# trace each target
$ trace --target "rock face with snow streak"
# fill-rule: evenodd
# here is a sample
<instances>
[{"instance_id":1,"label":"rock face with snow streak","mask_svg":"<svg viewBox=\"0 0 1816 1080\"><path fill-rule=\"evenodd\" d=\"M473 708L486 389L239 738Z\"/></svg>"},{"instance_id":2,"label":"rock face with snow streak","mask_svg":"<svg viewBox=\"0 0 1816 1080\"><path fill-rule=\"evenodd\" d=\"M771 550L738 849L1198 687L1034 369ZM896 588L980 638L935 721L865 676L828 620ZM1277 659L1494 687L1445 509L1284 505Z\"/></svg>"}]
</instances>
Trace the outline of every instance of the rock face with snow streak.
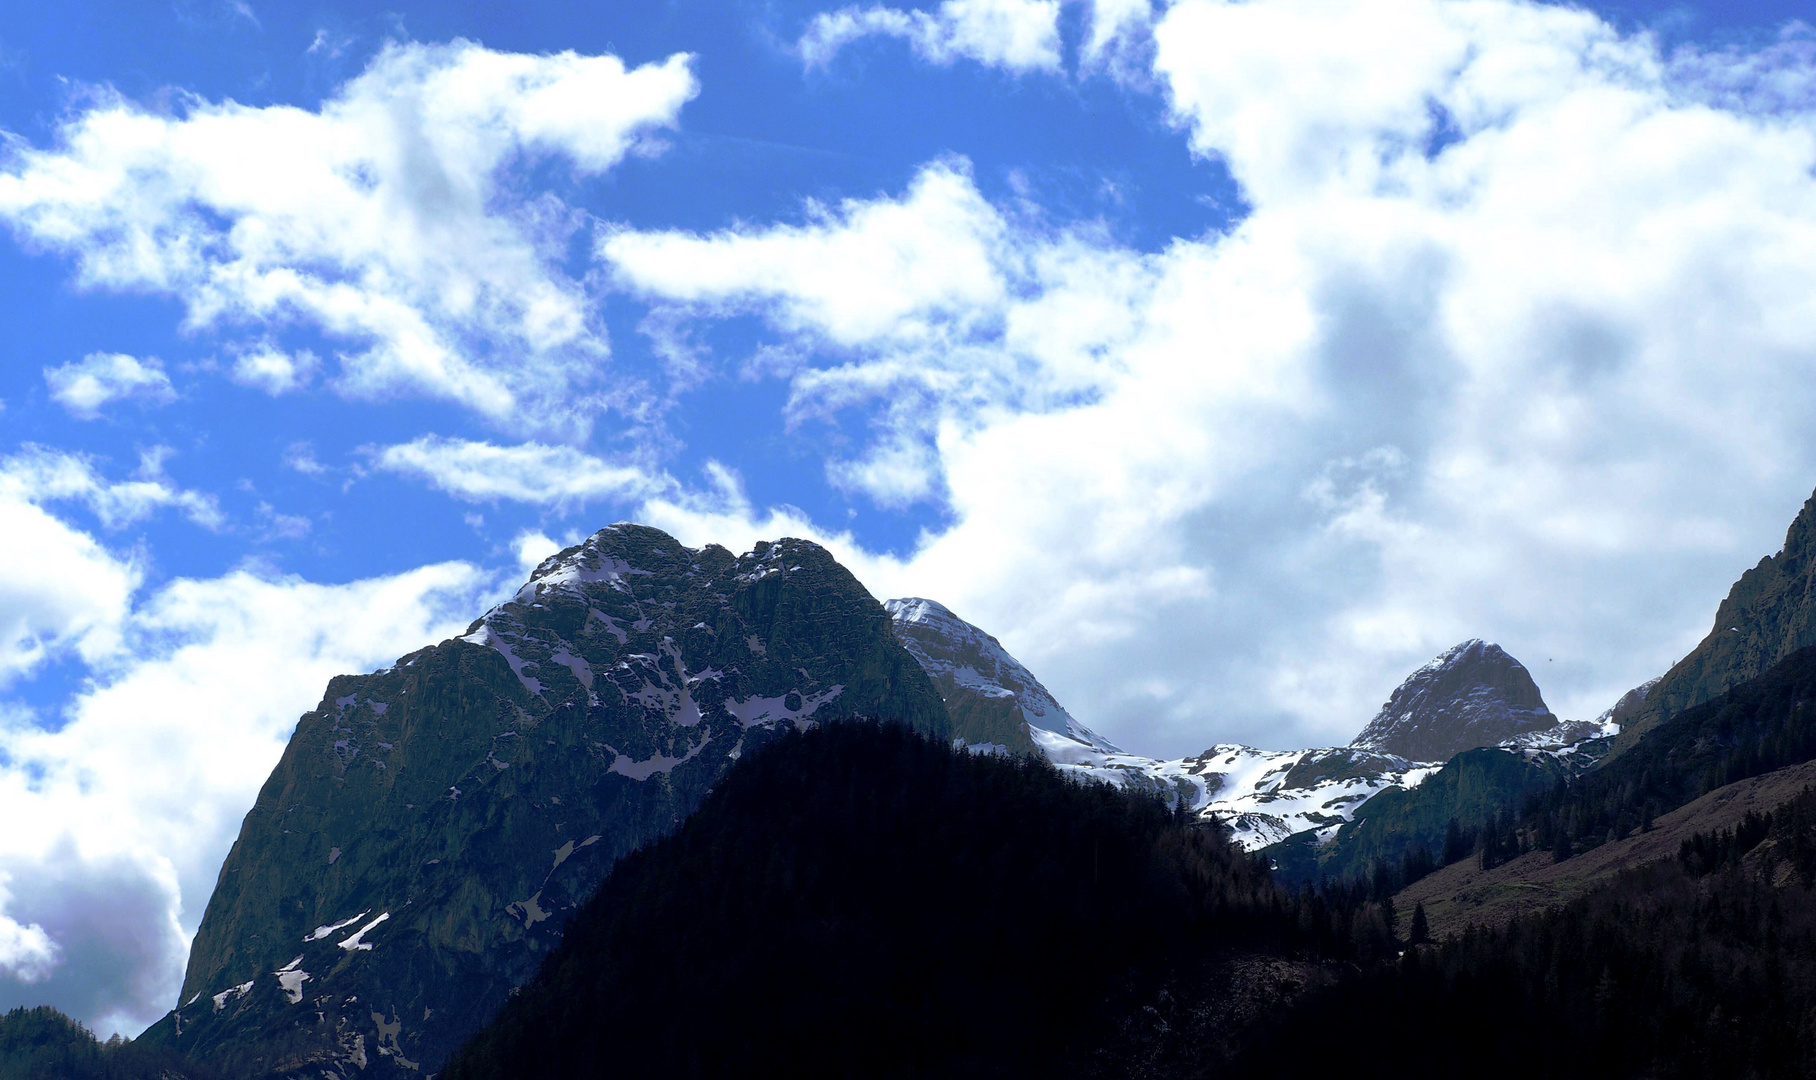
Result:
<instances>
[{"instance_id":1,"label":"rock face with snow streak","mask_svg":"<svg viewBox=\"0 0 1816 1080\"><path fill-rule=\"evenodd\" d=\"M1500 744L1516 737L1557 727L1559 720L1545 705L1539 690L1526 668L1497 645L1474 638L1450 649L1408 677L1351 745L1357 748L1393 754L1417 760L1442 762L1466 750Z\"/></svg>"},{"instance_id":2,"label":"rock face with snow streak","mask_svg":"<svg viewBox=\"0 0 1816 1080\"><path fill-rule=\"evenodd\" d=\"M403 657L391 670L333 679L319 708L305 715L244 823L195 938L179 1007L146 1034L238 1077L430 1074L537 968L568 916L621 856L679 823L734 761L785 728L842 718L883 717L946 740L952 729L933 683L895 638L883 607L820 547L797 539L761 545L741 558L718 546L690 550L655 529L620 524L542 563L522 589L457 638Z\"/></svg>"},{"instance_id":3,"label":"rock face with snow streak","mask_svg":"<svg viewBox=\"0 0 1816 1080\"><path fill-rule=\"evenodd\" d=\"M898 638L935 682L952 720L955 736L974 749L1061 755L1070 743L1095 751L1120 753L1119 749L1072 718L1031 672L1003 648L997 639L935 601L919 598L901 598L884 602Z\"/></svg>"},{"instance_id":4,"label":"rock face with snow streak","mask_svg":"<svg viewBox=\"0 0 1816 1080\"><path fill-rule=\"evenodd\" d=\"M1256 849L1303 830L1334 827L1348 821L1361 803L1388 786L1413 786L1437 767L1390 754L1350 748L1268 751L1237 745L1218 745L1191 759L1161 760L1125 752L1072 717L1025 666L1010 655L994 637L930 599L906 598L885 602L899 639L933 679L953 720L955 736L974 749L1041 754L1067 775L1177 800L1203 819L1223 822L1242 846Z\"/></svg>"}]
</instances>

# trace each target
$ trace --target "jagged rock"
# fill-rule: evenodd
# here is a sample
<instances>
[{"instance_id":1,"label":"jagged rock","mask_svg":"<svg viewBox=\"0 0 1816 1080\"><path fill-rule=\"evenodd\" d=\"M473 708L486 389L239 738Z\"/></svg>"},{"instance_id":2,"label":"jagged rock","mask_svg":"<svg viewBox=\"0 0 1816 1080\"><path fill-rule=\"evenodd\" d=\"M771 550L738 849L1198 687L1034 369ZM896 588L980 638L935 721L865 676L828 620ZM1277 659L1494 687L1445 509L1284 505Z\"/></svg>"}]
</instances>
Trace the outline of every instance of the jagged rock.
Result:
<instances>
[{"instance_id":1,"label":"jagged rock","mask_svg":"<svg viewBox=\"0 0 1816 1080\"><path fill-rule=\"evenodd\" d=\"M1595 723L1618 730L1628 726L1641 716L1651 693L1663 679L1660 675L1626 692L1617 702L1598 717Z\"/></svg>"},{"instance_id":2,"label":"jagged rock","mask_svg":"<svg viewBox=\"0 0 1816 1080\"><path fill-rule=\"evenodd\" d=\"M653 528L618 524L542 563L522 590L453 639L401 658L393 669L333 679L320 706L305 716L241 828L195 938L179 1007L145 1035L238 1077L431 1074L538 966L573 910L621 856L678 825L734 761L787 727L861 716L895 720L945 740L952 736L946 711L926 674L895 638L883 607L823 549L802 540L767 542L741 558L716 545L692 550Z\"/></svg>"},{"instance_id":3,"label":"jagged rock","mask_svg":"<svg viewBox=\"0 0 1816 1080\"><path fill-rule=\"evenodd\" d=\"M1499 744L1527 733L1554 728L1560 723L1545 705L1539 690L1526 668L1497 645L1472 638L1450 649L1408 677L1351 745L1424 761L1445 761L1462 751Z\"/></svg>"},{"instance_id":4,"label":"jagged rock","mask_svg":"<svg viewBox=\"0 0 1816 1080\"><path fill-rule=\"evenodd\" d=\"M973 749L1062 755L1071 744L1118 754L1121 750L1081 724L1064 709L1030 671L1006 651L994 637L934 601L920 598L900 598L884 602L898 638L933 680L945 702L956 736Z\"/></svg>"},{"instance_id":5,"label":"jagged rock","mask_svg":"<svg viewBox=\"0 0 1816 1080\"><path fill-rule=\"evenodd\" d=\"M1125 752L1071 717L1028 669L1007 652L995 638L932 600L905 598L886 602L898 637L934 680L952 717L956 735L974 750L1039 753L1066 774L1180 802L1203 820L1222 822L1244 848L1257 848L1302 830L1334 828L1350 819L1357 806L1389 786L1412 786L1436 768L1395 755L1348 748L1272 751L1221 743L1192 758L1161 760Z\"/></svg>"},{"instance_id":6,"label":"jagged rock","mask_svg":"<svg viewBox=\"0 0 1816 1080\"><path fill-rule=\"evenodd\" d=\"M1814 493L1790 525L1782 549L1743 574L1719 607L1712 630L1700 644L1656 682L1625 727L1634 735L1649 729L1666 718L1758 676L1800 648L1816 644L1816 497Z\"/></svg>"}]
</instances>

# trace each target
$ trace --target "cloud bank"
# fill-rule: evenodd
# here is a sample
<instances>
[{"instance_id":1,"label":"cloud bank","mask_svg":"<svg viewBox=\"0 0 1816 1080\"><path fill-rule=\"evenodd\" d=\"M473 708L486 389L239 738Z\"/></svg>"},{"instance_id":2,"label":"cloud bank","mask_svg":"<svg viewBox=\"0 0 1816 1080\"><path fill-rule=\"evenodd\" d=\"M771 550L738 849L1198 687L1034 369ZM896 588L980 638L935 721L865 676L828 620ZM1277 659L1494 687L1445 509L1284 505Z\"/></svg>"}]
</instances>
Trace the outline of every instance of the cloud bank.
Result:
<instances>
[{"instance_id":1,"label":"cloud bank","mask_svg":"<svg viewBox=\"0 0 1816 1080\"><path fill-rule=\"evenodd\" d=\"M951 517L904 559L866 562L873 589L934 594L1005 638L1083 716L1133 746L1183 753L1217 737L1281 746L1347 740L1409 668L1465 636L1493 636L1527 661L1565 714L1589 715L1682 655L1737 572L1771 549L1816 476L1807 360L1816 350L1816 183L1808 50L1661 53L1652 37L1623 35L1584 10L1511 3L1185 0L1152 21L1153 70L1194 153L1228 167L1251 210L1228 234L1180 238L1157 253L1130 252L1089 228L1040 228L984 198L961 159L934 161L901 193L805 209L802 221L703 233L614 231L598 250L620 287L705 322L757 315L789 357L790 419L856 423L863 448L828 465L830 479L887 505L929 501ZM726 524L703 510L699 535Z\"/></svg>"}]
</instances>

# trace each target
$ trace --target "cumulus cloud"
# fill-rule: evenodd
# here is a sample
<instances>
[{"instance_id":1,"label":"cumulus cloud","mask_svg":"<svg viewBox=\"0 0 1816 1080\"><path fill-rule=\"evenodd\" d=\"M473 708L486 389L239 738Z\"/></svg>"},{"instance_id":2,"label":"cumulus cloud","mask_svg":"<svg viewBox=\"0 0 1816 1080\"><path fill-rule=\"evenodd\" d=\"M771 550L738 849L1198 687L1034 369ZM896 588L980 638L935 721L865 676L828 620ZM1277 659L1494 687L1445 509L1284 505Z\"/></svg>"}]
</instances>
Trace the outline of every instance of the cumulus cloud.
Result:
<instances>
[{"instance_id":1,"label":"cumulus cloud","mask_svg":"<svg viewBox=\"0 0 1816 1080\"><path fill-rule=\"evenodd\" d=\"M138 479L114 482L102 478L91 459L29 445L21 453L0 459L0 657L0 685L34 669L51 656L67 649L92 662L118 651L132 596L143 576L135 557L116 554L87 532L54 515L45 504L72 503L84 507L110 529L137 521L163 508L178 508L203 525L216 526L222 520L212 497L172 487L162 473L162 453L150 453L142 461Z\"/></svg>"},{"instance_id":2,"label":"cumulus cloud","mask_svg":"<svg viewBox=\"0 0 1816 1080\"><path fill-rule=\"evenodd\" d=\"M1728 582L1776 544L1816 476L1807 358L1816 347L1816 117L1798 96L1813 70L1797 47L1661 55L1653 37L1623 35L1584 9L1428 0L1182 0L1152 22L1153 70L1193 151L1227 166L1252 211L1225 234L1179 239L1156 253L1129 252L1092 232L1039 229L985 201L960 162L934 162L901 194L806 210L805 221L700 233L615 231L598 250L621 287L705 321L757 314L792 362L763 371L791 381L791 419L861 423L865 450L831 465L834 479L885 502L932 498L946 519L900 558L845 551L875 592L935 594L1003 637L1082 716L1132 746L1179 753L1228 737L1277 746L1348 740L1408 670L1464 636L1494 637L1528 662L1560 713L1588 716L1671 662L1699 637ZM812 525L787 510L758 510L722 491L708 498L661 494L645 511L698 539Z\"/></svg>"},{"instance_id":3,"label":"cumulus cloud","mask_svg":"<svg viewBox=\"0 0 1816 1080\"><path fill-rule=\"evenodd\" d=\"M23 925L4 914L0 913L0 971L9 974L21 984L30 985L42 980L62 961L62 950L39 923ZM5 909L12 899L9 891L0 885L0 912Z\"/></svg>"},{"instance_id":4,"label":"cumulus cloud","mask_svg":"<svg viewBox=\"0 0 1816 1080\"><path fill-rule=\"evenodd\" d=\"M311 351L304 349L289 354L266 343L237 356L232 366L231 377L235 382L262 390L275 397L305 388L321 365L318 358Z\"/></svg>"},{"instance_id":5,"label":"cumulus cloud","mask_svg":"<svg viewBox=\"0 0 1816 1080\"><path fill-rule=\"evenodd\" d=\"M665 485L662 480L633 465L616 465L574 448L530 443L506 447L487 442L425 436L411 442L374 449L371 459L378 468L424 479L438 489L465 500L477 502L504 500L551 505L577 505L596 500L639 498Z\"/></svg>"},{"instance_id":6,"label":"cumulus cloud","mask_svg":"<svg viewBox=\"0 0 1816 1080\"><path fill-rule=\"evenodd\" d=\"M1131 293L1148 289L1150 272L1140 257L1101 248L1078 236L1041 237L1017 229L978 192L964 161L948 160L924 167L901 197L806 206L807 224L736 229L705 236L674 231L607 233L598 248L622 287L705 318L756 311L803 345L839 362L797 365L791 372L790 421L798 422L879 400L887 403L878 440L858 459L831 462L828 474L839 485L864 490L890 506L928 498L941 490L935 440L1009 411L1045 409L1091 397L1109 383L1120 363L1110 346L1126 338L1132 327Z\"/></svg>"},{"instance_id":7,"label":"cumulus cloud","mask_svg":"<svg viewBox=\"0 0 1816 1080\"><path fill-rule=\"evenodd\" d=\"M0 1008L49 1002L104 1031L134 1032L172 1006L193 932L245 809L282 751L299 714L315 705L328 679L341 672L369 670L415 647L456 634L491 597L495 582L472 565L449 563L336 586L237 571L219 578L174 580L133 603L120 621L121 647L91 665L92 683L72 701L55 730L17 706L0 732L0 817L13 824L0 839L0 871L12 875L4 917L51 942L60 962L0 972Z\"/></svg>"},{"instance_id":8,"label":"cumulus cloud","mask_svg":"<svg viewBox=\"0 0 1816 1080\"><path fill-rule=\"evenodd\" d=\"M178 397L161 364L153 357L143 361L126 354L95 352L76 362L43 369L53 399L79 419L96 419L103 405L120 400L132 400L155 405L168 404Z\"/></svg>"},{"instance_id":9,"label":"cumulus cloud","mask_svg":"<svg viewBox=\"0 0 1816 1080\"><path fill-rule=\"evenodd\" d=\"M578 174L601 174L630 153L647 151L697 89L686 54L631 69L612 56L509 54L458 41L448 45L392 44L317 110L186 99L173 114L146 109L109 91L97 91L60 126L54 147L40 148L12 138L0 170L0 217L29 245L73 257L80 286L168 295L185 304L187 329L229 333L249 327L259 341L301 322L346 345L335 385L360 398L409 392L454 401L506 426L579 430L611 399L593 388L608 345L582 287L562 271L564 245L579 219L551 196L529 202L506 181L513 170L542 159L562 159ZM277 394L301 384L303 354L271 348L246 352L234 377Z\"/></svg>"},{"instance_id":10,"label":"cumulus cloud","mask_svg":"<svg viewBox=\"0 0 1816 1080\"><path fill-rule=\"evenodd\" d=\"M945 0L934 13L879 6L863 8L852 6L814 16L796 46L807 67L826 66L844 46L867 36L885 36L906 40L916 54L930 63L946 65L963 58L1013 71L1058 70L1060 66L1059 0Z\"/></svg>"}]
</instances>

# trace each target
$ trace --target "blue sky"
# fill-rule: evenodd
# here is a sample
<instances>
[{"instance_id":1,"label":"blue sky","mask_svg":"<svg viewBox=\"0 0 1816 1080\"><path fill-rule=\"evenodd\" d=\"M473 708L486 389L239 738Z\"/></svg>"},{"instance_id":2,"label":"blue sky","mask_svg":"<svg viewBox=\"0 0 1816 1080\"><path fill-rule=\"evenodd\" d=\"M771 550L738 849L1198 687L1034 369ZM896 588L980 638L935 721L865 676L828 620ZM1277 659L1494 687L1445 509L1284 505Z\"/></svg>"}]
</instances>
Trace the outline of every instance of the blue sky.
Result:
<instances>
[{"instance_id":1,"label":"blue sky","mask_svg":"<svg viewBox=\"0 0 1816 1080\"><path fill-rule=\"evenodd\" d=\"M1557 6L1433 0L954 0L938 5L736 4L300 5L183 0L167 4L10 5L0 23L0 816L33 824L0 841L0 1006L51 1001L105 1030L134 1030L166 1009L220 858L294 722L334 672L369 669L463 627L542 555L615 519L647 520L694 544L804 535L828 544L878 596L929 595L1000 636L1081 720L1137 753L1178 756L1224 740L1279 747L1347 742L1408 670L1464 637L1494 638L1529 665L1558 713L1588 718L1690 648L1738 572L1774 550L1815 481L1816 41L1796 4Z\"/></svg>"}]
</instances>

